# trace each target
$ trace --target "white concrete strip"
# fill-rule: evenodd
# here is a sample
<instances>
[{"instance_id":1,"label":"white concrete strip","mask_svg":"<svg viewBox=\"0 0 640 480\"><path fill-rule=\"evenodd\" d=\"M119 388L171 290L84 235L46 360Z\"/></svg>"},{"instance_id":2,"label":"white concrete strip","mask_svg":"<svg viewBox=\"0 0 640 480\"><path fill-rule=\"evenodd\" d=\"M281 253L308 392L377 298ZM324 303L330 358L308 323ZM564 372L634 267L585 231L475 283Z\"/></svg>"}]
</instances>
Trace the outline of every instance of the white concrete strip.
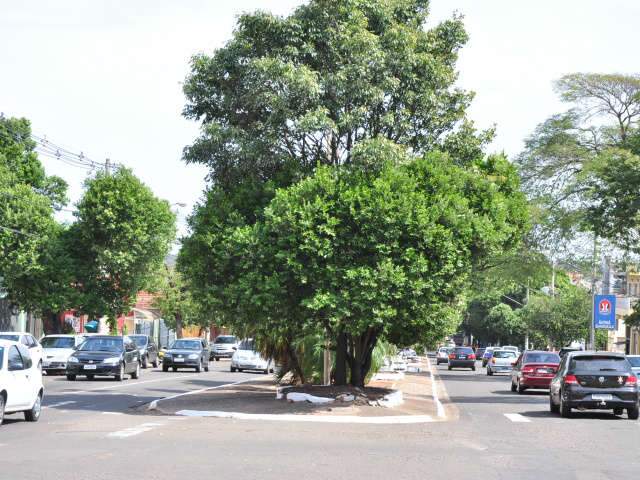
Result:
<instances>
[{"instance_id":1,"label":"white concrete strip","mask_svg":"<svg viewBox=\"0 0 640 480\"><path fill-rule=\"evenodd\" d=\"M74 401L62 401L64 402L54 403L56 404L46 405L42 407L44 408L54 408L66 405L74 404L78 402Z\"/></svg>"},{"instance_id":2,"label":"white concrete strip","mask_svg":"<svg viewBox=\"0 0 640 480\"><path fill-rule=\"evenodd\" d=\"M372 417L324 415L270 414L250 414L238 412L208 411L182 410L175 413L186 417L204 417L227 418L243 420L251 420L274 421L297 422L355 424L413 424L434 422L434 419L428 415L416 415L388 416Z\"/></svg>"},{"instance_id":3,"label":"white concrete strip","mask_svg":"<svg viewBox=\"0 0 640 480\"><path fill-rule=\"evenodd\" d=\"M102 414L105 415L123 415L123 412L119 412L103 411Z\"/></svg>"},{"instance_id":4,"label":"white concrete strip","mask_svg":"<svg viewBox=\"0 0 640 480\"><path fill-rule=\"evenodd\" d=\"M531 420L519 414L513 413L505 413L504 416L511 421L517 423L529 423L532 421Z\"/></svg>"},{"instance_id":5,"label":"white concrete strip","mask_svg":"<svg viewBox=\"0 0 640 480\"><path fill-rule=\"evenodd\" d=\"M446 412L442 403L439 398L438 393L438 382L435 371L432 364L427 355L426 358L432 382L431 383L433 400L436 406L437 414L438 418L442 419L446 419Z\"/></svg>"},{"instance_id":6,"label":"white concrete strip","mask_svg":"<svg viewBox=\"0 0 640 480\"><path fill-rule=\"evenodd\" d=\"M146 423L133 427L128 428L118 431L109 433L106 437L113 438L126 438L141 434L154 429L156 427L165 425L162 423Z\"/></svg>"},{"instance_id":7,"label":"white concrete strip","mask_svg":"<svg viewBox=\"0 0 640 480\"><path fill-rule=\"evenodd\" d=\"M231 383L225 384L220 385L212 387L207 387L200 389L184 392L170 396L157 399L151 402L148 407L148 410L153 410L157 408L158 402L174 399L183 396L191 395L205 392L206 391L218 389L244 383L251 381L255 381L255 378L247 378L247 379Z\"/></svg>"}]
</instances>

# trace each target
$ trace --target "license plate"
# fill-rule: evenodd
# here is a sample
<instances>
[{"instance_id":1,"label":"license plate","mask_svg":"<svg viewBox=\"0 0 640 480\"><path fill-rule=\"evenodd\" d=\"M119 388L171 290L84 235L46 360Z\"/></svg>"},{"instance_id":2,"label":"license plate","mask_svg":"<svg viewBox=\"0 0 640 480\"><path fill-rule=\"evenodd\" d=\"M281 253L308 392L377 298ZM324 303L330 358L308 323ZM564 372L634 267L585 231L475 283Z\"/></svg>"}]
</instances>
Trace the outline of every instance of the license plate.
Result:
<instances>
[{"instance_id":1,"label":"license plate","mask_svg":"<svg viewBox=\"0 0 640 480\"><path fill-rule=\"evenodd\" d=\"M174 362L184 362L184 358L174 358L174 360L173 358Z\"/></svg>"},{"instance_id":2,"label":"license plate","mask_svg":"<svg viewBox=\"0 0 640 480\"><path fill-rule=\"evenodd\" d=\"M553 373L553 371L552 369L540 368L541 369L537 369L537 373L542 373L544 374L549 373Z\"/></svg>"},{"instance_id":3,"label":"license plate","mask_svg":"<svg viewBox=\"0 0 640 480\"><path fill-rule=\"evenodd\" d=\"M610 394L592 394L592 399L594 400L603 401L612 400L612 395Z\"/></svg>"},{"instance_id":4,"label":"license plate","mask_svg":"<svg viewBox=\"0 0 640 480\"><path fill-rule=\"evenodd\" d=\"M94 370L96 369L96 365L84 365L83 369L84 368L86 370Z\"/></svg>"},{"instance_id":5,"label":"license plate","mask_svg":"<svg viewBox=\"0 0 640 480\"><path fill-rule=\"evenodd\" d=\"M460 354L459 359L465 359L467 358L466 355L461 355Z\"/></svg>"}]
</instances>

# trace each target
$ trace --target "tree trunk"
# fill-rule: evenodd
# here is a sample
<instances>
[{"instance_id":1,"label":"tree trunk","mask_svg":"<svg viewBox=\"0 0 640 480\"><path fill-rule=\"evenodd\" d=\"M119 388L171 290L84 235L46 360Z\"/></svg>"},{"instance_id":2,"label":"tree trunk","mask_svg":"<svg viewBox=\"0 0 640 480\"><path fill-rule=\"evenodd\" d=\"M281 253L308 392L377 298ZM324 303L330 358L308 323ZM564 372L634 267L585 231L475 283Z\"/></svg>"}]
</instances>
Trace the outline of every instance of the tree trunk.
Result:
<instances>
[{"instance_id":1,"label":"tree trunk","mask_svg":"<svg viewBox=\"0 0 640 480\"><path fill-rule=\"evenodd\" d=\"M363 388L368 373L371 367L372 352L377 342L377 333L370 329L359 336L354 338L352 345L351 377L350 384L356 387Z\"/></svg>"},{"instance_id":2,"label":"tree trunk","mask_svg":"<svg viewBox=\"0 0 640 480\"><path fill-rule=\"evenodd\" d=\"M340 332L337 337L336 354L336 363L334 377L334 381L335 385L347 385L347 337L344 332Z\"/></svg>"},{"instance_id":3,"label":"tree trunk","mask_svg":"<svg viewBox=\"0 0 640 480\"><path fill-rule=\"evenodd\" d=\"M182 316L180 312L176 312L175 314L176 326L176 338L180 339L183 337L183 333L182 328L183 330L183 325Z\"/></svg>"}]
</instances>

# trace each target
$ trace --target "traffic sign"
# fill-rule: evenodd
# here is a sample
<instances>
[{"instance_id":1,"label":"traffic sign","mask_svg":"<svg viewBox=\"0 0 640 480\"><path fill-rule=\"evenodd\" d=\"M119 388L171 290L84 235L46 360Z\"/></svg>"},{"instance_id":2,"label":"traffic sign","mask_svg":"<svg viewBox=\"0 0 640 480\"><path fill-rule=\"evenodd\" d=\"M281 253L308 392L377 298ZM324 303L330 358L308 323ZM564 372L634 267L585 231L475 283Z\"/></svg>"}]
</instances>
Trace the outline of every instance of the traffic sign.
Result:
<instances>
[{"instance_id":1,"label":"traffic sign","mask_svg":"<svg viewBox=\"0 0 640 480\"><path fill-rule=\"evenodd\" d=\"M616 300L616 295L594 295L594 303L593 310L594 316L593 320L595 329L600 329L616 330L617 326L615 314Z\"/></svg>"}]
</instances>

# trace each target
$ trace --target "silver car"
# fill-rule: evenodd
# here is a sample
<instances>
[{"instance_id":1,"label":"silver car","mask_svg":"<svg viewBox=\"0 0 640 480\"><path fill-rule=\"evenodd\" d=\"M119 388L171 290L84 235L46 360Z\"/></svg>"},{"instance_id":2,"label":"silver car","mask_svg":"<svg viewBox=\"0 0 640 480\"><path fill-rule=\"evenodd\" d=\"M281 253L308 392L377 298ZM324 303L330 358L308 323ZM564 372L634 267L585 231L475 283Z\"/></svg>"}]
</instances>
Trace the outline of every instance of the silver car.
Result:
<instances>
[{"instance_id":1,"label":"silver car","mask_svg":"<svg viewBox=\"0 0 640 480\"><path fill-rule=\"evenodd\" d=\"M237 349L239 342L236 336L230 335L218 335L215 339L212 345L211 352L211 358L218 362L220 358L231 358Z\"/></svg>"},{"instance_id":2,"label":"silver car","mask_svg":"<svg viewBox=\"0 0 640 480\"><path fill-rule=\"evenodd\" d=\"M513 367L513 363L517 360L517 356L515 352L508 350L494 350L491 358L487 364L487 375L491 376L496 373L511 373Z\"/></svg>"}]
</instances>

